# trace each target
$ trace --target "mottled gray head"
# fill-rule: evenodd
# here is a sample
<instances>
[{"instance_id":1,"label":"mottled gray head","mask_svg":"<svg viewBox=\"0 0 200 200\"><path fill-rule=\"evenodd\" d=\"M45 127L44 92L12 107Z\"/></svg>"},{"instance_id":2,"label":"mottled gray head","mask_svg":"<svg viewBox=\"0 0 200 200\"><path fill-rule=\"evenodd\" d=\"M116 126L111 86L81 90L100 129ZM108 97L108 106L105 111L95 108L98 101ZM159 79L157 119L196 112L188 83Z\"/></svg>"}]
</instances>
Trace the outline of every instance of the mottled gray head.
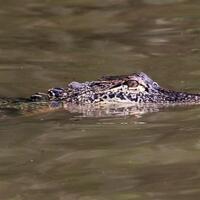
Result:
<instances>
[{"instance_id":1,"label":"mottled gray head","mask_svg":"<svg viewBox=\"0 0 200 200\"><path fill-rule=\"evenodd\" d=\"M105 104L132 103L130 104L147 103L166 104L170 103L174 104L192 103L200 103L200 94L194 94L179 92L174 91L165 89L161 87L144 73L141 72L128 75L116 76L106 76L96 81L86 82L82 83L76 82L72 82L68 84L67 88L53 88L48 91L48 98L51 100L61 100L67 102L78 104L96 104L98 103Z\"/></svg>"},{"instance_id":2,"label":"mottled gray head","mask_svg":"<svg viewBox=\"0 0 200 200\"><path fill-rule=\"evenodd\" d=\"M157 93L160 87L160 86L145 74L146 73L140 72L142 73L136 73L128 75L116 76L106 76L97 81L85 82L86 83L73 82L68 85L69 89L67 96L70 101L80 103L114 103L125 102L129 103L137 102L135 103L142 102L150 102L152 99L152 95Z\"/></svg>"}]
</instances>

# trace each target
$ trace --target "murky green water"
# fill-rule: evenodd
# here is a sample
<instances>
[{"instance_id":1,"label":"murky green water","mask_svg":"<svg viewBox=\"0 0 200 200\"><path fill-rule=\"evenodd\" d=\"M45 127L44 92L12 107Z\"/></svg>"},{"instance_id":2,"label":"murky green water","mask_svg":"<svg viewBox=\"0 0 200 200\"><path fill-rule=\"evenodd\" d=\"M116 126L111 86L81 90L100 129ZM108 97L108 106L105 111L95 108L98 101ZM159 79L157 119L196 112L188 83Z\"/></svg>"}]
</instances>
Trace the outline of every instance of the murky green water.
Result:
<instances>
[{"instance_id":1,"label":"murky green water","mask_svg":"<svg viewBox=\"0 0 200 200\"><path fill-rule=\"evenodd\" d=\"M23 200L71 200L105 200L109 199L118 200L152 200L196 200L200 198L200 107L183 109L174 108L155 113L150 113L138 118L131 116L116 118L80 118L73 114L63 111L32 116L14 117L0 122L0 199ZM4 1L0 0L0 96L27 96L38 91L45 91L49 88L57 86L64 86L66 82L74 80L80 81L93 80L107 74L124 74L139 71L144 71L165 87L188 91L200 91L200 2L196 0L104 0L48 0L44 1L34 0Z\"/></svg>"}]
</instances>

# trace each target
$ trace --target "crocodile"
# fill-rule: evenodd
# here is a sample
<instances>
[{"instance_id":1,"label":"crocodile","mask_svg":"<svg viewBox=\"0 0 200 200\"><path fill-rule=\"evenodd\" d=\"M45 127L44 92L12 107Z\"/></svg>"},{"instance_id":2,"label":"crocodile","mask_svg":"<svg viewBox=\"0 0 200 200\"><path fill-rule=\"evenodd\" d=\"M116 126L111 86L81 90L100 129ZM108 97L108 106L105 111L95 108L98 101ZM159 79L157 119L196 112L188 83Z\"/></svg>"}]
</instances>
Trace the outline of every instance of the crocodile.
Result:
<instances>
[{"instance_id":1,"label":"crocodile","mask_svg":"<svg viewBox=\"0 0 200 200\"><path fill-rule=\"evenodd\" d=\"M126 114L145 113L151 111L158 111L161 107L165 107L177 105L193 105L200 104L200 94L195 94L170 90L162 87L143 72L125 75L115 76L105 76L98 80L94 81L80 83L75 81L70 83L64 88L59 87L50 89L44 93L39 92L34 94L27 98L0 98L0 110L10 109L11 110L17 110L23 113L33 113L45 110L53 110L63 108L71 112L78 112L87 115L103 116L105 113L110 114Z\"/></svg>"}]
</instances>

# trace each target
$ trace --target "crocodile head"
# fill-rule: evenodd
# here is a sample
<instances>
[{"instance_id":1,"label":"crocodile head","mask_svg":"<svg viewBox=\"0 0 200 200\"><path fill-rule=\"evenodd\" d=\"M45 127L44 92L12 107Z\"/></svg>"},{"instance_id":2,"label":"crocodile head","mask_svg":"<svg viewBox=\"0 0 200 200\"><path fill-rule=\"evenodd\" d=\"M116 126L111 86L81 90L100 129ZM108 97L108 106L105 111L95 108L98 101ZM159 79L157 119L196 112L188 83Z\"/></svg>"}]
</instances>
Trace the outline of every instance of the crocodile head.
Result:
<instances>
[{"instance_id":1,"label":"crocodile head","mask_svg":"<svg viewBox=\"0 0 200 200\"><path fill-rule=\"evenodd\" d=\"M116 76L106 76L96 81L86 82L82 83L76 82L72 82L64 89L58 88L54 88L49 90L49 96L50 100L62 100L66 102L74 103L79 104L95 104L99 103L103 104L114 103L123 103L140 104L154 103L158 104L181 103L200 103L200 95L196 94L191 94L187 93L177 92L165 89L161 87L154 81L144 73L141 72L128 75Z\"/></svg>"},{"instance_id":2,"label":"crocodile head","mask_svg":"<svg viewBox=\"0 0 200 200\"><path fill-rule=\"evenodd\" d=\"M141 103L143 102L148 103L156 102L156 98L160 93L161 89L159 85L146 75L146 74L142 72L140 73L135 73L130 75L114 76L106 76L97 81L86 82L82 83L76 82L71 82L66 89L56 88L49 90L49 95L52 100L56 98L64 100L68 102L76 103L80 104L93 103Z\"/></svg>"}]
</instances>

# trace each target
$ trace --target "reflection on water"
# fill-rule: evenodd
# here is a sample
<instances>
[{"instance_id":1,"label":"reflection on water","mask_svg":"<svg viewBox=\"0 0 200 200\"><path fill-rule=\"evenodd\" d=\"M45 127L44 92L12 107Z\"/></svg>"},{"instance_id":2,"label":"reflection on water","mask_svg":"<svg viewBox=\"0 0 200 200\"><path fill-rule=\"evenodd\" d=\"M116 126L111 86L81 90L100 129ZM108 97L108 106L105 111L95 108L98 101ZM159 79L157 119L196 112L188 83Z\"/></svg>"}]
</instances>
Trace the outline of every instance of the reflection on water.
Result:
<instances>
[{"instance_id":1,"label":"reflection on water","mask_svg":"<svg viewBox=\"0 0 200 200\"><path fill-rule=\"evenodd\" d=\"M99 199L171 199L200 199L200 164L199 153L200 147L199 124L200 112L199 107L194 108L180 109L173 108L154 113L149 113L139 118L134 116L102 118L81 118L74 114L63 111L32 116L16 117L0 122L0 199L82 199L87 200ZM97 0L57 1L53 0L45 1L19 0L21 1L2 1L0 9L0 95L5 96L28 96L34 92L46 90L52 87L63 86L68 82L74 80L78 81L93 80L103 75L112 74L126 74L143 70L165 87L194 92L200 88L199 79L200 38L199 33L200 12L199 14L200 1L194 0L141 0L127 1L111 0L103 1Z\"/></svg>"}]
</instances>

